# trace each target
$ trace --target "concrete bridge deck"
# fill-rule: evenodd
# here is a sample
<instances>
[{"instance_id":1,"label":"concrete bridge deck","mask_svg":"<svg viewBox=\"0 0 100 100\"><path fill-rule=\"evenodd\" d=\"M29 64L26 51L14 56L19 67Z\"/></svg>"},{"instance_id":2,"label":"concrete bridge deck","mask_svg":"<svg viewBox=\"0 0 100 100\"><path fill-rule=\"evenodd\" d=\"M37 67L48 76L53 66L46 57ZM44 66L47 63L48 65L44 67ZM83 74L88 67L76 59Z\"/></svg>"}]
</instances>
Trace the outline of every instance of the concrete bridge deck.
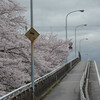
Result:
<instances>
[{"instance_id":1,"label":"concrete bridge deck","mask_svg":"<svg viewBox=\"0 0 100 100\"><path fill-rule=\"evenodd\" d=\"M61 82L59 85L55 87L51 93L46 96L43 100L80 100L79 85L80 87L80 80L85 69L86 63L87 62L79 62L67 75Z\"/></svg>"}]
</instances>

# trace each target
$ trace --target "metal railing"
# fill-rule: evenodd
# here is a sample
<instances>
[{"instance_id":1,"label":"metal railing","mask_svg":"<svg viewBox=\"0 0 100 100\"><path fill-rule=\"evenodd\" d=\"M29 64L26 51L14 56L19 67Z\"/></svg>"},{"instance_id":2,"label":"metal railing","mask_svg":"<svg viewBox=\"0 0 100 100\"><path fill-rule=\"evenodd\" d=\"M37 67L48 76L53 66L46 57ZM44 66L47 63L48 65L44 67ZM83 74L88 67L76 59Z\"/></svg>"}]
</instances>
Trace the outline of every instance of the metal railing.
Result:
<instances>
[{"instance_id":1,"label":"metal railing","mask_svg":"<svg viewBox=\"0 0 100 100\"><path fill-rule=\"evenodd\" d=\"M88 60L85 70L83 73L82 77L80 81L80 99L83 100L89 100L88 89L88 79L89 73L90 61Z\"/></svg>"},{"instance_id":2,"label":"metal railing","mask_svg":"<svg viewBox=\"0 0 100 100\"><path fill-rule=\"evenodd\" d=\"M54 87L57 83L58 82L74 67L81 59L81 58L80 54L79 57L78 57L64 65L53 71L47 74L42 77L41 77L36 80L35 81L35 90L34 94L36 99L38 100L43 97L47 94L51 87ZM0 96L0 100L32 100L32 86L31 86L32 84L30 83L28 84L27 84L7 94L1 97Z\"/></svg>"}]
</instances>

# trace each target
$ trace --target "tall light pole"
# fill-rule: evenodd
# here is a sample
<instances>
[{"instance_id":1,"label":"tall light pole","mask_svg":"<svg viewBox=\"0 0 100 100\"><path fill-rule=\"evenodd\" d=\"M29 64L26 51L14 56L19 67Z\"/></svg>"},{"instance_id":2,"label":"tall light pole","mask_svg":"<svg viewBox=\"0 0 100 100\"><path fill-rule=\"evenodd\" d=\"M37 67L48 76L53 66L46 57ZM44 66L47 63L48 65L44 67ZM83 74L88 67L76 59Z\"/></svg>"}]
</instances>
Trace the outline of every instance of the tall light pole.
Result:
<instances>
[{"instance_id":1,"label":"tall light pole","mask_svg":"<svg viewBox=\"0 0 100 100\"><path fill-rule=\"evenodd\" d=\"M77 10L69 12L66 16L66 28L65 26L66 32L66 42L67 40L67 18L69 14L76 12L84 12L84 10Z\"/></svg>"},{"instance_id":2,"label":"tall light pole","mask_svg":"<svg viewBox=\"0 0 100 100\"><path fill-rule=\"evenodd\" d=\"M83 25L79 25L75 27L75 58L76 56L76 34L77 28L84 26L87 26L87 24L81 24Z\"/></svg>"},{"instance_id":3,"label":"tall light pole","mask_svg":"<svg viewBox=\"0 0 100 100\"><path fill-rule=\"evenodd\" d=\"M84 39L80 39L79 44L79 51L81 54L81 41L86 40L88 40L88 38L82 38Z\"/></svg>"},{"instance_id":4,"label":"tall light pole","mask_svg":"<svg viewBox=\"0 0 100 100\"><path fill-rule=\"evenodd\" d=\"M34 45L33 47L34 42L32 40L31 42L31 76L32 88L33 96L33 100L34 100L34 62L33 51ZM30 3L30 18L31 20L30 19L31 27L32 29L33 25L33 0L31 0Z\"/></svg>"}]
</instances>

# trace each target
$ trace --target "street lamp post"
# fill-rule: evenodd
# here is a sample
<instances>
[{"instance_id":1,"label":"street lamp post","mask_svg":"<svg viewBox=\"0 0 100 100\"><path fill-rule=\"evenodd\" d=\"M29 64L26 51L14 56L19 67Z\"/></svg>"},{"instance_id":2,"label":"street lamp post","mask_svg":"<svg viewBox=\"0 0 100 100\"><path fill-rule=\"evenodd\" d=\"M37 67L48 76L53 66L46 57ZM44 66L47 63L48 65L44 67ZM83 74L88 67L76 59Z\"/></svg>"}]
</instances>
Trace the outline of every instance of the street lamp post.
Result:
<instances>
[{"instance_id":1,"label":"street lamp post","mask_svg":"<svg viewBox=\"0 0 100 100\"><path fill-rule=\"evenodd\" d=\"M86 40L88 40L88 38L84 38L80 40L79 43L79 51L81 54L81 41Z\"/></svg>"},{"instance_id":2,"label":"street lamp post","mask_svg":"<svg viewBox=\"0 0 100 100\"><path fill-rule=\"evenodd\" d=\"M72 13L80 11L78 12L84 12L84 10L74 10L76 11L69 12L66 16L66 28L65 26L66 32L66 42L67 40L67 19L68 15Z\"/></svg>"},{"instance_id":3,"label":"street lamp post","mask_svg":"<svg viewBox=\"0 0 100 100\"><path fill-rule=\"evenodd\" d=\"M75 27L75 58L76 56L76 34L77 28L84 26L87 26L87 24L81 24L83 25L79 25Z\"/></svg>"},{"instance_id":4,"label":"street lamp post","mask_svg":"<svg viewBox=\"0 0 100 100\"><path fill-rule=\"evenodd\" d=\"M34 45L33 47L34 44L32 40L31 42L31 76L32 88L33 96L33 100L34 100L34 60L33 51ZM33 0L30 0L30 17L31 29L33 26Z\"/></svg>"}]
</instances>

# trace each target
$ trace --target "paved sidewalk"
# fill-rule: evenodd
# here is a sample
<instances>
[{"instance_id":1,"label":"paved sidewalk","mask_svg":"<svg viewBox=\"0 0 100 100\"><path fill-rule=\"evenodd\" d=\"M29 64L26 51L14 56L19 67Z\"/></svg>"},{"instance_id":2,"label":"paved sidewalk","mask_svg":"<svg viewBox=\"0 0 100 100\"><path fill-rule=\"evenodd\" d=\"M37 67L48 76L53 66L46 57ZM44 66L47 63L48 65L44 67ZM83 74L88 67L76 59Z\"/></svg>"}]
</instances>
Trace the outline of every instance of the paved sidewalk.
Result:
<instances>
[{"instance_id":1,"label":"paved sidewalk","mask_svg":"<svg viewBox=\"0 0 100 100\"><path fill-rule=\"evenodd\" d=\"M43 99L44 100L80 100L80 96L79 95L80 93L79 92L80 80L82 76L83 72L85 68L86 62L79 62L67 75L61 82L58 86L56 86L52 92Z\"/></svg>"}]
</instances>

